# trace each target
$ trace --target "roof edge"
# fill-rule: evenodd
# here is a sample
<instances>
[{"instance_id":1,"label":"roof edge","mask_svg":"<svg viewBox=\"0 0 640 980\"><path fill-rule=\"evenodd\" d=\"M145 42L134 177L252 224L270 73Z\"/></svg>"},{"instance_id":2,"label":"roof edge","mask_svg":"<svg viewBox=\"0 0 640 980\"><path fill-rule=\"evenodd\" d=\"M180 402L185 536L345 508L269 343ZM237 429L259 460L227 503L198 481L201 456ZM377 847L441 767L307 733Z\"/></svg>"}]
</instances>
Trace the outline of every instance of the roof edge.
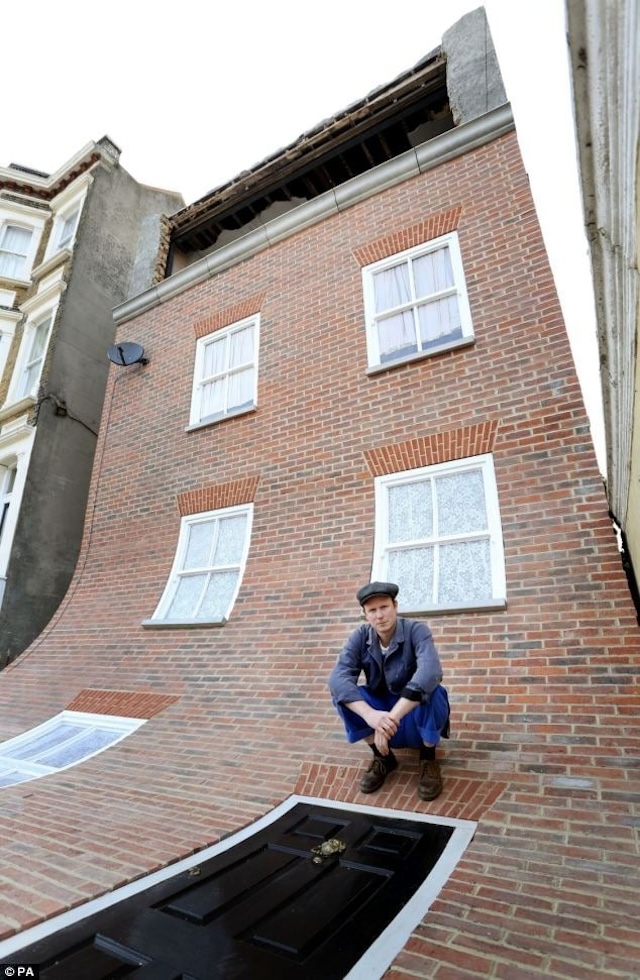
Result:
<instances>
[{"instance_id":1,"label":"roof edge","mask_svg":"<svg viewBox=\"0 0 640 980\"><path fill-rule=\"evenodd\" d=\"M505 103L484 115L431 139L417 147L398 156L307 202L211 253L115 308L113 314L117 324L124 323L177 296L191 287L223 271L296 233L348 208L386 189L479 147L514 129L514 119L510 103Z\"/></svg>"}]
</instances>

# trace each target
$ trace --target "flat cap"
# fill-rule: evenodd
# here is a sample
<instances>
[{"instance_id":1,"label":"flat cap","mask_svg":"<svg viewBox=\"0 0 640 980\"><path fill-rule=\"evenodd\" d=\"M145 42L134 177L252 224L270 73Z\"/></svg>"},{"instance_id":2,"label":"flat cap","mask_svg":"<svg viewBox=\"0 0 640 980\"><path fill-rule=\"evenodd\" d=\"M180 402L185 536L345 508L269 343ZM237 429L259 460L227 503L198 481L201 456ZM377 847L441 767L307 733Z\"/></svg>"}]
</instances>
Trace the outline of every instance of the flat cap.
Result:
<instances>
[{"instance_id":1,"label":"flat cap","mask_svg":"<svg viewBox=\"0 0 640 980\"><path fill-rule=\"evenodd\" d=\"M399 590L399 586L393 583L387 582L374 581L367 584L360 588L356 594L356 597L361 606L369 599L375 596L387 596L395 600Z\"/></svg>"}]
</instances>

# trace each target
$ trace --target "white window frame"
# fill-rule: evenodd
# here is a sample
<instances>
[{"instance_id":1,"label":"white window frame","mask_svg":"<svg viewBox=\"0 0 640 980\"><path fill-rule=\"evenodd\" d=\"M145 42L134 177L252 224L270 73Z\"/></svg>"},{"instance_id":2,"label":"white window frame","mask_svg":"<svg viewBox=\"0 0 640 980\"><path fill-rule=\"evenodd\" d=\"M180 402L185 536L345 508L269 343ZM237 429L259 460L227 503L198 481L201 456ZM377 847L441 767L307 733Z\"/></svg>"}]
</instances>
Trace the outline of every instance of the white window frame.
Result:
<instances>
[{"instance_id":1,"label":"white window frame","mask_svg":"<svg viewBox=\"0 0 640 980\"><path fill-rule=\"evenodd\" d=\"M242 582L250 545L253 515L253 504L249 503L186 516L182 518L174 562L163 594L151 620L144 621L143 626L193 626L224 625L228 619L237 597ZM191 526L200 523L208 523L243 514L247 519L241 558L238 562L217 566L210 565L185 570L184 565ZM180 619L169 619L167 615L180 581L187 575L203 575L207 576L198 604L202 601L210 576L215 571L237 571L237 579L233 593L225 611L220 617L209 619L190 618Z\"/></svg>"},{"instance_id":2,"label":"white window frame","mask_svg":"<svg viewBox=\"0 0 640 980\"><path fill-rule=\"evenodd\" d=\"M74 208L69 210L67 213L59 215L56 222L56 227L55 250L58 251L64 248L72 249L81 213L81 205L79 204ZM64 237L62 236L68 223L69 227Z\"/></svg>"},{"instance_id":3,"label":"white window frame","mask_svg":"<svg viewBox=\"0 0 640 980\"><path fill-rule=\"evenodd\" d=\"M368 358L369 369L387 369L395 365L426 357L451 348L471 343L475 339L458 236L455 231L395 254L363 268L362 275ZM461 324L461 336L456 338L447 337L441 341L422 346L416 312L418 307L424 305L426 297L416 298L413 283L412 263L417 258L445 247L449 249L454 285L447 289L431 294L427 300L431 302L451 296L456 296ZM381 359L377 326L378 322L398 313L413 311L414 326L416 333L416 351ZM412 297L410 301L388 310L381 314L376 314L374 278L375 274L400 265L409 265Z\"/></svg>"},{"instance_id":4,"label":"white window frame","mask_svg":"<svg viewBox=\"0 0 640 980\"><path fill-rule=\"evenodd\" d=\"M391 550L388 540L389 514L389 488L403 484L430 481L433 489L435 478L443 475L477 471L482 473L487 517L487 531L465 532L459 534L439 535L435 526L431 537L422 540L402 542L398 547L410 548L419 545L433 545L435 549L434 564L434 585L432 595L426 596L417 608L409 608L403 601L401 581L398 602L400 611L404 613L430 612L428 613L463 611L467 609L493 609L506 607L506 583L502 529L495 472L492 454L485 454L387 475L376 478L375 487L376 527L372 574L372 580L389 581L388 558ZM491 596L481 600L474 599L449 603L437 602L438 572L438 560L437 551L439 545L458 541L477 540L485 537L489 542L491 569Z\"/></svg>"},{"instance_id":5,"label":"white window frame","mask_svg":"<svg viewBox=\"0 0 640 980\"><path fill-rule=\"evenodd\" d=\"M222 329L197 339L190 414L190 428L206 425L254 410L257 406L258 365L260 333L260 315L257 313L233 323ZM204 377L205 352L208 344L219 341L247 328L252 325L254 331L253 352L252 360L231 368L227 362L226 369L211 377ZM229 377L238 370L244 370L248 367L253 368L253 387L251 404L244 404L239 407L228 405L227 397ZM224 379L226 387L225 392L225 406L222 412L207 416L201 416L200 411L202 388L214 379Z\"/></svg>"},{"instance_id":6,"label":"white window frame","mask_svg":"<svg viewBox=\"0 0 640 980\"><path fill-rule=\"evenodd\" d=\"M72 251L82 211L89 188L93 181L93 177L85 173L52 200L51 205L54 220L48 241L43 266L55 255L65 249ZM65 223L75 215L72 233L62 242L61 236Z\"/></svg>"},{"instance_id":7,"label":"white window frame","mask_svg":"<svg viewBox=\"0 0 640 980\"><path fill-rule=\"evenodd\" d=\"M0 226L0 254L7 254L21 257L23 261L23 265L18 275L9 275L4 273L0 264L0 279L4 279L23 282L29 279L35 253L35 229L31 226L18 220L9 219L3 222ZM4 246L4 241L8 231L13 228L28 232L30 236L27 248L25 253L17 252L11 252Z\"/></svg>"},{"instance_id":8,"label":"white window frame","mask_svg":"<svg viewBox=\"0 0 640 980\"><path fill-rule=\"evenodd\" d=\"M65 710L35 728L0 744L0 788L15 785L71 768L111 747L138 729L147 719L85 713ZM101 732L112 737L108 744L88 751L68 764L47 764L47 758L56 754L62 747L71 748L85 736L94 732ZM56 728L60 729L60 740L51 742L45 747L38 749L37 743L43 738L54 733ZM76 734L62 738L62 725L72 725L80 729ZM18 759L12 757L13 753L27 754L28 758Z\"/></svg>"},{"instance_id":9,"label":"white window frame","mask_svg":"<svg viewBox=\"0 0 640 980\"><path fill-rule=\"evenodd\" d=\"M25 264L20 276L16 278L0 273L0 279L23 284L30 282L34 262L45 226L49 216L47 211L14 201L10 201L4 198L0 198L0 243L4 237L4 229L8 226L14 226L32 232Z\"/></svg>"},{"instance_id":10,"label":"white window frame","mask_svg":"<svg viewBox=\"0 0 640 980\"><path fill-rule=\"evenodd\" d=\"M4 531L8 524L8 515L14 495L15 484L17 479L17 459L6 464L0 464L0 547L2 540Z\"/></svg>"},{"instance_id":11,"label":"white window frame","mask_svg":"<svg viewBox=\"0 0 640 980\"><path fill-rule=\"evenodd\" d=\"M20 402L23 398L36 400L38 389L55 319L56 309L52 308L44 311L26 322L23 336L12 385L12 400ZM42 349L36 358L32 357L34 345L39 331L46 331L46 335ZM38 368L33 381L28 390L24 390L28 372L35 363Z\"/></svg>"},{"instance_id":12,"label":"white window frame","mask_svg":"<svg viewBox=\"0 0 640 980\"><path fill-rule=\"evenodd\" d=\"M4 372L15 333L16 327L22 316L20 311L11 309L4 310L0 308L0 380Z\"/></svg>"},{"instance_id":13,"label":"white window frame","mask_svg":"<svg viewBox=\"0 0 640 980\"><path fill-rule=\"evenodd\" d=\"M16 465L16 474L11 493L10 506L7 511L0 539L0 606L2 603L13 542L24 491L35 434L35 428L27 424L26 418L4 424L0 433L0 470L5 470Z\"/></svg>"}]
</instances>

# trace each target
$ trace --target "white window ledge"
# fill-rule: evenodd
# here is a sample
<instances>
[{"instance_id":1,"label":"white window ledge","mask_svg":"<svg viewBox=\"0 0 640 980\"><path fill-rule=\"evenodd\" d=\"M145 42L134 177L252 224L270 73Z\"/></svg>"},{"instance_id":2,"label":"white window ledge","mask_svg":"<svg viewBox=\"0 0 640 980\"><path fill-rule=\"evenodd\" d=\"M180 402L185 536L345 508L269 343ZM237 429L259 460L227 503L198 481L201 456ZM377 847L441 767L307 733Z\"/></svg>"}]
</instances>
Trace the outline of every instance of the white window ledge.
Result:
<instances>
[{"instance_id":1,"label":"white window ledge","mask_svg":"<svg viewBox=\"0 0 640 980\"><path fill-rule=\"evenodd\" d=\"M248 408L229 412L223 416L218 416L214 418L208 418L196 423L191 424L185 427L185 432L189 432L194 431L223 423L231 419L257 412L257 406L255 405Z\"/></svg>"},{"instance_id":2,"label":"white window ledge","mask_svg":"<svg viewBox=\"0 0 640 980\"><path fill-rule=\"evenodd\" d=\"M399 608L398 613L401 617L430 617L461 613L467 613L504 610L508 607L506 598L496 598L481 601L466 603L459 603L441 604L423 609L412 611Z\"/></svg>"},{"instance_id":3,"label":"white window ledge","mask_svg":"<svg viewBox=\"0 0 640 980\"><path fill-rule=\"evenodd\" d=\"M1 274L0 275L0 280L4 284L9 284L13 287L19 287L26 288L31 286L31 279L22 279L14 278Z\"/></svg>"},{"instance_id":4,"label":"white window ledge","mask_svg":"<svg viewBox=\"0 0 640 980\"><path fill-rule=\"evenodd\" d=\"M33 396L29 395L17 401L6 404L0 409L0 424L12 416L30 409L31 408L36 405L36 400Z\"/></svg>"},{"instance_id":5,"label":"white window ledge","mask_svg":"<svg viewBox=\"0 0 640 980\"><path fill-rule=\"evenodd\" d=\"M183 629L206 628L215 628L225 626L228 620L224 617L218 620L213 620L209 621L205 620L157 620L151 619L142 621L140 625L146 629Z\"/></svg>"},{"instance_id":6,"label":"white window ledge","mask_svg":"<svg viewBox=\"0 0 640 980\"><path fill-rule=\"evenodd\" d=\"M51 272L58 266L72 257L72 251L68 248L63 248L57 252L48 259L44 261L32 270L32 278L37 279L41 278Z\"/></svg>"},{"instance_id":7,"label":"white window ledge","mask_svg":"<svg viewBox=\"0 0 640 980\"><path fill-rule=\"evenodd\" d=\"M475 345L475 337L464 337L457 340L449 342L440 346L436 346L392 360L387 361L367 368L366 375L372 375L387 371L412 362L435 356L448 351L470 346Z\"/></svg>"}]
</instances>

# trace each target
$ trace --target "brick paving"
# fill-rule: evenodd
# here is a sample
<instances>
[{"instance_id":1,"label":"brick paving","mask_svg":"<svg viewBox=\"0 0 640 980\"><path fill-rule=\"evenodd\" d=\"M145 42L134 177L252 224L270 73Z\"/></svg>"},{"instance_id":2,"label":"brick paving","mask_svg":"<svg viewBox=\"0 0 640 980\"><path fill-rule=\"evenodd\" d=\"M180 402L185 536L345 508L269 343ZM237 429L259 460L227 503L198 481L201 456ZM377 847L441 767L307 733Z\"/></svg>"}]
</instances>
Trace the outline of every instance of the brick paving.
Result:
<instances>
[{"instance_id":1,"label":"brick paving","mask_svg":"<svg viewBox=\"0 0 640 980\"><path fill-rule=\"evenodd\" d=\"M438 800L426 804L415 796L418 768L415 753L399 751L401 765L378 793L365 797L357 791L358 776L369 755L336 743L327 754L327 736L317 742L326 759L302 760L294 738L287 738L280 751L249 755L234 746L233 725L219 739L221 760L204 765L194 749L193 770L167 771L168 758L147 745L122 745L66 772L4 791L0 805L4 831L0 857L0 935L2 939L195 852L257 818L291 793L477 821L476 835L438 898L386 975L387 980L411 977L572 978L637 977L640 952L637 899L640 882L640 786L632 768L593 767L586 776L564 775L570 768L551 773L522 772L499 757L497 767L465 761L454 736L442 753L445 790ZM171 708L164 715L168 731L184 727L170 723ZM344 758L341 763L330 762L327 756ZM210 752L214 738L205 739Z\"/></svg>"}]
</instances>

